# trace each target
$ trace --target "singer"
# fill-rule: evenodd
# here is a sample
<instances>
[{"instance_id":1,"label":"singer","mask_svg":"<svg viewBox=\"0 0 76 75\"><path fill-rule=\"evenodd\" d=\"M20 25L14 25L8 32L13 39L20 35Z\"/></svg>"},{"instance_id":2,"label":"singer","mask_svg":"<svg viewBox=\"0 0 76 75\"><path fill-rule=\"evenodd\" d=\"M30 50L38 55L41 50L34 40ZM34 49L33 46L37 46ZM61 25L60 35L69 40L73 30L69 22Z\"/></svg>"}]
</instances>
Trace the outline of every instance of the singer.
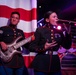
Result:
<instances>
[{"instance_id":1,"label":"singer","mask_svg":"<svg viewBox=\"0 0 76 75\"><path fill-rule=\"evenodd\" d=\"M71 34L66 32L65 30L65 37L62 30L58 30L57 28L58 24L57 25L58 17L56 13L57 12L50 11L49 10L46 14L45 12L44 19L45 26L38 28L37 29L34 35L35 36L35 40L31 42L30 47L29 47L31 52L37 52L37 54L32 63L32 68L33 66L35 75L61 75L61 73L60 60L57 53L57 52L60 46L62 46L67 49L69 49L71 46Z\"/></svg>"}]
</instances>

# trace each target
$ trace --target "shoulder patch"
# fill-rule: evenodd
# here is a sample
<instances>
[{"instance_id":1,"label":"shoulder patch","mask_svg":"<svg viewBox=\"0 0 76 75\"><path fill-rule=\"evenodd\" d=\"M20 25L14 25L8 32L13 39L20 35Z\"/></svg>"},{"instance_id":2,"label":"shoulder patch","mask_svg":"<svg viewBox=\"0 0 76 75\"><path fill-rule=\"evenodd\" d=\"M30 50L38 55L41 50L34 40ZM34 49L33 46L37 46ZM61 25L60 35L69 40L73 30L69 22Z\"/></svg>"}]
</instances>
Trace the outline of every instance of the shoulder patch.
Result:
<instances>
[{"instance_id":1,"label":"shoulder patch","mask_svg":"<svg viewBox=\"0 0 76 75\"><path fill-rule=\"evenodd\" d=\"M3 32L4 31L0 30L0 34L3 34Z\"/></svg>"}]
</instances>

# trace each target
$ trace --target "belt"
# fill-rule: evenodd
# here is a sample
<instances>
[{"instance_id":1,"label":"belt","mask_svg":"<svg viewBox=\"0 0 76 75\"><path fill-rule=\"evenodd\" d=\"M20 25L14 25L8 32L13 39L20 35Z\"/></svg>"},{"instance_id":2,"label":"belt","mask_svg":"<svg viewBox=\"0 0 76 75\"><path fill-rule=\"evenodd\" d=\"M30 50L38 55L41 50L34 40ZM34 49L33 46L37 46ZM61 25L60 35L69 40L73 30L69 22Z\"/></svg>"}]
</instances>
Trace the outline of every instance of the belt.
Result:
<instances>
[{"instance_id":1,"label":"belt","mask_svg":"<svg viewBox=\"0 0 76 75\"><path fill-rule=\"evenodd\" d=\"M59 53L57 51L53 51L53 55L57 55Z\"/></svg>"},{"instance_id":2,"label":"belt","mask_svg":"<svg viewBox=\"0 0 76 75\"><path fill-rule=\"evenodd\" d=\"M59 53L57 51L53 51L53 55L57 55ZM50 53L51 55L52 51L46 51L45 54L49 54Z\"/></svg>"}]
</instances>

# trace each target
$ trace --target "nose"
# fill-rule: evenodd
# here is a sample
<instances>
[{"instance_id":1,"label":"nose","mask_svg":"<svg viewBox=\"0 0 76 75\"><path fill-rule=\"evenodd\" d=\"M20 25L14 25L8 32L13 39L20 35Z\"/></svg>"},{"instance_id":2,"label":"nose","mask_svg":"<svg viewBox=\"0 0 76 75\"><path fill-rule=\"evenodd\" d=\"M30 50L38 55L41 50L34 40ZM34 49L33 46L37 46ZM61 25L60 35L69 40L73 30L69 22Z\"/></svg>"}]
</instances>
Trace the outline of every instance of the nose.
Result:
<instances>
[{"instance_id":1,"label":"nose","mask_svg":"<svg viewBox=\"0 0 76 75\"><path fill-rule=\"evenodd\" d=\"M56 18L56 21L58 21L58 18Z\"/></svg>"},{"instance_id":2,"label":"nose","mask_svg":"<svg viewBox=\"0 0 76 75\"><path fill-rule=\"evenodd\" d=\"M17 20L15 19L17 18L13 18L13 21Z\"/></svg>"},{"instance_id":3,"label":"nose","mask_svg":"<svg viewBox=\"0 0 76 75\"><path fill-rule=\"evenodd\" d=\"M57 22L58 21L58 17L55 21Z\"/></svg>"}]
</instances>

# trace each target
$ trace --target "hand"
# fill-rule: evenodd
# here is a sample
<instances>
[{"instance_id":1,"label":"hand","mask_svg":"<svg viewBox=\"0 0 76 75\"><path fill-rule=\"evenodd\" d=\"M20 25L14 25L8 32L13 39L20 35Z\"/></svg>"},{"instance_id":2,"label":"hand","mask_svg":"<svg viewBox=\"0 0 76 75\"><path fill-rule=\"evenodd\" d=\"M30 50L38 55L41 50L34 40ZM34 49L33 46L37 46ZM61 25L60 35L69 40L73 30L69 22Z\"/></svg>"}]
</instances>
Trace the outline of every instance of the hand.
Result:
<instances>
[{"instance_id":1,"label":"hand","mask_svg":"<svg viewBox=\"0 0 76 75\"><path fill-rule=\"evenodd\" d=\"M0 42L2 50L5 51L7 50L7 46L4 42Z\"/></svg>"},{"instance_id":2,"label":"hand","mask_svg":"<svg viewBox=\"0 0 76 75\"><path fill-rule=\"evenodd\" d=\"M71 25L69 25L68 29L67 27L64 22L63 25L67 33L70 34L71 32Z\"/></svg>"},{"instance_id":3,"label":"hand","mask_svg":"<svg viewBox=\"0 0 76 75\"><path fill-rule=\"evenodd\" d=\"M57 45L56 41L55 41L51 43L46 42L44 48L47 49L51 48Z\"/></svg>"}]
</instances>

